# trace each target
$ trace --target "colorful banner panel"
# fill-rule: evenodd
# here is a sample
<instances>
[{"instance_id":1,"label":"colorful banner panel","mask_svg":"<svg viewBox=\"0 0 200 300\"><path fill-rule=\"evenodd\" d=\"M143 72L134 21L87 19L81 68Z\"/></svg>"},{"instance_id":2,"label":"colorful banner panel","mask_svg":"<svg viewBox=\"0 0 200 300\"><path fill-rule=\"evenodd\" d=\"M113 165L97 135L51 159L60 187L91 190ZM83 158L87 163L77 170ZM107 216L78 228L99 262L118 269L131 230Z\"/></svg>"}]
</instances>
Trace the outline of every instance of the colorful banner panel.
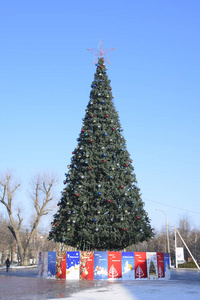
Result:
<instances>
[{"instance_id":1,"label":"colorful banner panel","mask_svg":"<svg viewBox=\"0 0 200 300\"><path fill-rule=\"evenodd\" d=\"M122 274L121 257L121 252L108 252L108 279L120 279L122 278Z\"/></svg>"},{"instance_id":2,"label":"colorful banner panel","mask_svg":"<svg viewBox=\"0 0 200 300\"><path fill-rule=\"evenodd\" d=\"M94 272L94 253L91 251L81 251L80 258L80 278L82 279L91 280L95 279L93 278Z\"/></svg>"},{"instance_id":3,"label":"colorful banner panel","mask_svg":"<svg viewBox=\"0 0 200 300\"><path fill-rule=\"evenodd\" d=\"M155 252L148 252L146 253L147 261L147 267L148 279L153 280L158 279L157 264L157 253Z\"/></svg>"},{"instance_id":4,"label":"colorful banner panel","mask_svg":"<svg viewBox=\"0 0 200 300\"><path fill-rule=\"evenodd\" d=\"M165 275L165 279L169 280L170 278L170 257L169 253L164 253L164 267Z\"/></svg>"},{"instance_id":5,"label":"colorful banner panel","mask_svg":"<svg viewBox=\"0 0 200 300\"><path fill-rule=\"evenodd\" d=\"M74 279L78 280L79 279L80 271L80 252L78 251L68 251L67 254L67 266L66 279Z\"/></svg>"},{"instance_id":6,"label":"colorful banner panel","mask_svg":"<svg viewBox=\"0 0 200 300\"><path fill-rule=\"evenodd\" d=\"M125 280L134 280L135 278L135 265L134 256L134 252L122 252L122 279Z\"/></svg>"},{"instance_id":7,"label":"colorful banner panel","mask_svg":"<svg viewBox=\"0 0 200 300\"><path fill-rule=\"evenodd\" d=\"M48 267L47 278L50 279L55 279L56 273L56 252L48 252Z\"/></svg>"},{"instance_id":8,"label":"colorful banner panel","mask_svg":"<svg viewBox=\"0 0 200 300\"><path fill-rule=\"evenodd\" d=\"M44 265L43 278L47 278L48 266L48 252L44 252Z\"/></svg>"},{"instance_id":9,"label":"colorful banner panel","mask_svg":"<svg viewBox=\"0 0 200 300\"><path fill-rule=\"evenodd\" d=\"M56 278L63 279L67 278L66 277L66 252L57 252L56 259Z\"/></svg>"},{"instance_id":10,"label":"colorful banner panel","mask_svg":"<svg viewBox=\"0 0 200 300\"><path fill-rule=\"evenodd\" d=\"M146 280L147 278L147 271L146 256L146 252L136 252L134 253L135 257L135 279Z\"/></svg>"},{"instance_id":11,"label":"colorful banner panel","mask_svg":"<svg viewBox=\"0 0 200 300\"><path fill-rule=\"evenodd\" d=\"M94 251L94 279L107 279L108 277L108 270L107 266L108 262L107 257L107 252L100 252L96 251L95 253Z\"/></svg>"},{"instance_id":12,"label":"colorful banner panel","mask_svg":"<svg viewBox=\"0 0 200 300\"><path fill-rule=\"evenodd\" d=\"M158 279L165 279L164 263L164 258L163 253L157 253L157 263L158 275Z\"/></svg>"}]
</instances>

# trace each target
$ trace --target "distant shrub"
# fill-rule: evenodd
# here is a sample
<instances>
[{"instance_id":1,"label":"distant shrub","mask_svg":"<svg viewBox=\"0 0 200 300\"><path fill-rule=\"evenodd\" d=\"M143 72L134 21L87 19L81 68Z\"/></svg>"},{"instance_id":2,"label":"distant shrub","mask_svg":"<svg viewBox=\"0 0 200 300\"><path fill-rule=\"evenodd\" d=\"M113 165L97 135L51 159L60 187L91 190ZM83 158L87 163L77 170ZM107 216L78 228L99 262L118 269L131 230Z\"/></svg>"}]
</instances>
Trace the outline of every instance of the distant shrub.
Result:
<instances>
[{"instance_id":1,"label":"distant shrub","mask_svg":"<svg viewBox=\"0 0 200 300\"><path fill-rule=\"evenodd\" d=\"M180 264L178 264L178 268L197 268L196 264L192 261L193 262L187 262Z\"/></svg>"}]
</instances>

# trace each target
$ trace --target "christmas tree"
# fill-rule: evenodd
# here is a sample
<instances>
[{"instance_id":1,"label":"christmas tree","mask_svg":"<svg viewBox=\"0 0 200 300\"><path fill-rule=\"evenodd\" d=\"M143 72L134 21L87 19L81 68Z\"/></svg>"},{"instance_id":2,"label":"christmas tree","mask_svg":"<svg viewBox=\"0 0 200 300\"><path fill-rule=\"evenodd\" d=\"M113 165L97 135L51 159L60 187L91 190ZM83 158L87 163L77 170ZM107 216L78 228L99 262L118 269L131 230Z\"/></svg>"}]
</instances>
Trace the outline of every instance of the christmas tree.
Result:
<instances>
[{"instance_id":1,"label":"christmas tree","mask_svg":"<svg viewBox=\"0 0 200 300\"><path fill-rule=\"evenodd\" d=\"M119 250L131 245L148 239L153 235L148 216L144 209L144 204L141 198L130 156L126 148L126 142L123 136L118 114L114 107L112 91L103 57L100 57L96 66L96 72L91 87L90 97L80 134L77 140L78 144L72 153L71 163L68 168L64 182L64 187L61 198L58 204L59 208L52 223L52 229L49 235L49 239L69 245L82 250L88 249L93 250Z\"/></svg>"},{"instance_id":2,"label":"christmas tree","mask_svg":"<svg viewBox=\"0 0 200 300\"><path fill-rule=\"evenodd\" d=\"M150 263L149 272L149 274L153 275L157 273L156 272L155 266L152 260Z\"/></svg>"}]
</instances>

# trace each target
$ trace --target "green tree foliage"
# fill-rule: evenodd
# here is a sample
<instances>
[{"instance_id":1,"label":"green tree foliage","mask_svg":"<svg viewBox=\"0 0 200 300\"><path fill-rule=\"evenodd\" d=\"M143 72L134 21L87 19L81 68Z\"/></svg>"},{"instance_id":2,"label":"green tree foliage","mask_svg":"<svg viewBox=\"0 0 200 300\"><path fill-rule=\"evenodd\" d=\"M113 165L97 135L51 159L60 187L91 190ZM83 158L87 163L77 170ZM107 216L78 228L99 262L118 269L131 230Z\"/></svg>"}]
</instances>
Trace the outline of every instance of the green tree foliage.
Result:
<instances>
[{"instance_id":1,"label":"green tree foliage","mask_svg":"<svg viewBox=\"0 0 200 300\"><path fill-rule=\"evenodd\" d=\"M78 144L76 148L72 153L71 163L68 167L68 172L64 181L65 187L62 193L58 212L54 215L54 219L49 237L56 242L63 242L68 245L74 246L78 249L83 249L87 248L101 250L108 250L121 249L134 243L140 242L152 237L152 231L148 216L144 209L144 203L142 202L130 156L126 148L126 142L122 134L122 129L119 120L118 114L115 109L112 99L113 98L111 88L103 58L99 58L95 75L91 87L90 98L83 121L83 125L78 140Z\"/></svg>"}]
</instances>

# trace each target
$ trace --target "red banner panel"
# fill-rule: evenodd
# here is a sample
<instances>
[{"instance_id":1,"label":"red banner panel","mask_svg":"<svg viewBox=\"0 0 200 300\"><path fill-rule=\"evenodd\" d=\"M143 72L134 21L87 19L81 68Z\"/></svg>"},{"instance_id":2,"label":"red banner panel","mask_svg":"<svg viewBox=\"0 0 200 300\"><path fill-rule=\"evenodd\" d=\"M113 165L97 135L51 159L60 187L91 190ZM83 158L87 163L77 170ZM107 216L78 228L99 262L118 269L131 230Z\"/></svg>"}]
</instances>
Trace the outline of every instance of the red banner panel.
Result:
<instances>
[{"instance_id":1,"label":"red banner panel","mask_svg":"<svg viewBox=\"0 0 200 300\"><path fill-rule=\"evenodd\" d=\"M157 261L158 275L158 279L166 278L165 277L164 264L164 257L163 253L157 253Z\"/></svg>"},{"instance_id":2,"label":"red banner panel","mask_svg":"<svg viewBox=\"0 0 200 300\"><path fill-rule=\"evenodd\" d=\"M91 251L81 251L80 254L80 279L91 280L95 279L94 278L94 253Z\"/></svg>"},{"instance_id":3,"label":"red banner panel","mask_svg":"<svg viewBox=\"0 0 200 300\"><path fill-rule=\"evenodd\" d=\"M135 279L147 279L147 269L146 256L146 252L135 252Z\"/></svg>"},{"instance_id":4,"label":"red banner panel","mask_svg":"<svg viewBox=\"0 0 200 300\"><path fill-rule=\"evenodd\" d=\"M117 279L122 278L122 273L121 256L121 252L108 252L108 279Z\"/></svg>"},{"instance_id":5,"label":"red banner panel","mask_svg":"<svg viewBox=\"0 0 200 300\"><path fill-rule=\"evenodd\" d=\"M56 255L56 278L63 279L67 278L66 277L66 252L57 252Z\"/></svg>"}]
</instances>

